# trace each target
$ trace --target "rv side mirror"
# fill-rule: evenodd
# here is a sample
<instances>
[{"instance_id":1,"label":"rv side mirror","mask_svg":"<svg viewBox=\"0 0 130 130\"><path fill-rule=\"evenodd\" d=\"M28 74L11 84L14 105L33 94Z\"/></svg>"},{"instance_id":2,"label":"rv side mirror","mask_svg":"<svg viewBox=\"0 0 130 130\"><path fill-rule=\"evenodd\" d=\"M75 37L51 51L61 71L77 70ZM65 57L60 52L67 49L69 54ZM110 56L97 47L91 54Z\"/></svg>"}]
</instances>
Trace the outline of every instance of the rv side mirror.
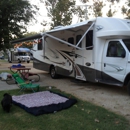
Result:
<instances>
[{"instance_id":1,"label":"rv side mirror","mask_svg":"<svg viewBox=\"0 0 130 130\"><path fill-rule=\"evenodd\" d=\"M121 56L123 58L125 58L126 54L125 50L123 50Z\"/></svg>"}]
</instances>

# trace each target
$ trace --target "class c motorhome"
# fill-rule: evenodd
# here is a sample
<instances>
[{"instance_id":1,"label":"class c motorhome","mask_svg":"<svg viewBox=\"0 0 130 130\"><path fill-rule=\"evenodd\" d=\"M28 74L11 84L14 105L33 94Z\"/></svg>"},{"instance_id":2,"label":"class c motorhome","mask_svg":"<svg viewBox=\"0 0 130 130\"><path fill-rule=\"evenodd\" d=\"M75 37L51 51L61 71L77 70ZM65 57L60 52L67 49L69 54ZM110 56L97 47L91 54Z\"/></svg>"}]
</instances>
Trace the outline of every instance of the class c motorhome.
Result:
<instances>
[{"instance_id":1,"label":"class c motorhome","mask_svg":"<svg viewBox=\"0 0 130 130\"><path fill-rule=\"evenodd\" d=\"M34 44L33 53L34 58L33 63L34 68L50 72L51 78L57 78L58 75L62 75L74 77L74 78L85 81L98 82L112 85L121 86L127 86L130 94L130 20L125 19L97 17L97 18L72 25L66 26L61 26L57 27L52 30L30 37L22 39L17 40L12 42L13 43L34 39L39 39L42 41L38 44Z\"/></svg>"},{"instance_id":2,"label":"class c motorhome","mask_svg":"<svg viewBox=\"0 0 130 130\"><path fill-rule=\"evenodd\" d=\"M30 58L29 53L30 55L30 49L26 48L12 48L9 50L7 50L8 56L8 62L11 62L9 63L14 62L19 62L17 63L25 62L29 63L30 62Z\"/></svg>"}]
</instances>

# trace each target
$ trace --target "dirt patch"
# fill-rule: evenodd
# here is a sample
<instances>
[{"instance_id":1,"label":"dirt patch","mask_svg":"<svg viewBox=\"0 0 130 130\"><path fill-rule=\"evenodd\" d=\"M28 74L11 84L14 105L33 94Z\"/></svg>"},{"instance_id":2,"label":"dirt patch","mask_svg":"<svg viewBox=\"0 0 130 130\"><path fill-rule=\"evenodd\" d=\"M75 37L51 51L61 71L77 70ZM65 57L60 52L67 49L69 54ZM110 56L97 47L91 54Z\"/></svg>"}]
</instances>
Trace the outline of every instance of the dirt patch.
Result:
<instances>
[{"instance_id":1,"label":"dirt patch","mask_svg":"<svg viewBox=\"0 0 130 130\"><path fill-rule=\"evenodd\" d=\"M73 79L64 77L59 79L51 79L50 75L47 73L43 71L37 70L33 68L33 64L31 63L27 64L27 63L22 64L26 66L32 68L31 71L37 73L39 73L41 77L41 82L49 86L55 86L59 89L68 93L72 94L77 97L83 100L85 100L93 103L97 105L101 106L118 114L120 114L124 116L130 121L130 109L129 111L130 105L130 97L127 92L126 89L114 86L111 86L102 84L85 82L74 82L74 80ZM9 69L7 68L13 64L7 63L0 63L0 70L1 70Z\"/></svg>"}]
</instances>

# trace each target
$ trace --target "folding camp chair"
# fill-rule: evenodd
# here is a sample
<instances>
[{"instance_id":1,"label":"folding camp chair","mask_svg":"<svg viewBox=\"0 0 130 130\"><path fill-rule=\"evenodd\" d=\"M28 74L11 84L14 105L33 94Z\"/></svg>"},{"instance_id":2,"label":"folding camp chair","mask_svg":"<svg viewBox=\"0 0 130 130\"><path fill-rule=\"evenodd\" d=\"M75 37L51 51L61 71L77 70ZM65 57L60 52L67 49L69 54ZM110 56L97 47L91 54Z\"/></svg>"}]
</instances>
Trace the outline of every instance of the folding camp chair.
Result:
<instances>
[{"instance_id":1,"label":"folding camp chair","mask_svg":"<svg viewBox=\"0 0 130 130\"><path fill-rule=\"evenodd\" d=\"M26 89L32 89L33 92L39 91L39 84L33 84L30 82L28 83L24 81L25 80L21 78L18 73L13 73L15 74L12 74L13 79L14 78L20 89L20 91L19 92ZM36 87L37 90L36 91L34 90Z\"/></svg>"}]
</instances>

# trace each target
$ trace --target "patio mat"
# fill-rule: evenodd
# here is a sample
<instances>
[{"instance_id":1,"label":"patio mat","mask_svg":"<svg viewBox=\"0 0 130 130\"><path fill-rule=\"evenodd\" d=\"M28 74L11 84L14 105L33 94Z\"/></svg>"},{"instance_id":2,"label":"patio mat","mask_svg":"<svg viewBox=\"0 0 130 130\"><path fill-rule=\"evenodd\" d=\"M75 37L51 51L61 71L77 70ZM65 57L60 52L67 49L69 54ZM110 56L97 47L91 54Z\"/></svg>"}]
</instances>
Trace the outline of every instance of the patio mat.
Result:
<instances>
[{"instance_id":1,"label":"patio mat","mask_svg":"<svg viewBox=\"0 0 130 130\"><path fill-rule=\"evenodd\" d=\"M43 92L38 92L30 94L26 94L18 96L12 96L13 102L13 104L17 105L25 110L25 111L30 113L36 116L43 114L52 113L54 113L61 110L66 109L70 107L78 101L75 99L70 98L66 97L63 95L49 91L41 91Z\"/></svg>"}]
</instances>

